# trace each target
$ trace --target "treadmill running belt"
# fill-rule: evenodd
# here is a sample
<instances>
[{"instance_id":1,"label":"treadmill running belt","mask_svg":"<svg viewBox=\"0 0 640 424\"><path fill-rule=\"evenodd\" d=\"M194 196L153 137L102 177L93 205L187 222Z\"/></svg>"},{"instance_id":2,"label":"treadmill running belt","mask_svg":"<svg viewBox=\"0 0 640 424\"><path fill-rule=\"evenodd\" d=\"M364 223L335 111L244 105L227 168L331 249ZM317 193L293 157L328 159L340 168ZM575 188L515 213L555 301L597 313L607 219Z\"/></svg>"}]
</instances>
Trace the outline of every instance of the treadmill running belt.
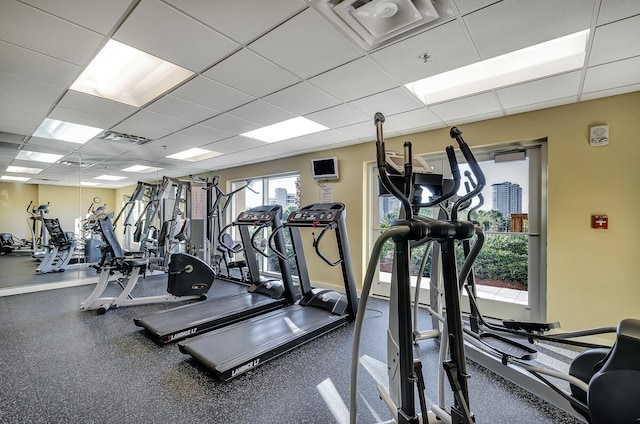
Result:
<instances>
[{"instance_id":1,"label":"treadmill running belt","mask_svg":"<svg viewBox=\"0 0 640 424\"><path fill-rule=\"evenodd\" d=\"M217 298L153 313L143 317L134 319L136 325L143 328L160 343L170 343L211 330L276 309L281 308L286 303L285 299L273 299L265 295L244 292L240 294Z\"/></svg>"},{"instance_id":2,"label":"treadmill running belt","mask_svg":"<svg viewBox=\"0 0 640 424\"><path fill-rule=\"evenodd\" d=\"M190 355L203 365L214 372L221 380L229 380L259 365L336 328L349 322L347 317L335 315L326 310L309 306L292 305L292 306L228 326L200 336L179 343L181 352Z\"/></svg>"}]
</instances>

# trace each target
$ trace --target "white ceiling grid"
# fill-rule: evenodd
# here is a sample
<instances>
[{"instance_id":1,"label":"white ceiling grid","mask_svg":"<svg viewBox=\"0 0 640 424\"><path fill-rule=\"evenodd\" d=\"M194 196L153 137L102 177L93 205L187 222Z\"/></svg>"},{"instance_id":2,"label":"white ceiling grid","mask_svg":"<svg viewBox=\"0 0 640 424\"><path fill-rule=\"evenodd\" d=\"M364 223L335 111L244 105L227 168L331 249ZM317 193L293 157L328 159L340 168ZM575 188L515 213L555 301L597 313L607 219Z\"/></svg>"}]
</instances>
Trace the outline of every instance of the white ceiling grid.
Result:
<instances>
[{"instance_id":1,"label":"white ceiling grid","mask_svg":"<svg viewBox=\"0 0 640 424\"><path fill-rule=\"evenodd\" d=\"M237 1L141 0L0 0L0 174L10 165L35 166L32 162L14 159L18 149L63 154L62 163L37 165L44 168L30 183L74 185L104 173L128 177L118 182L100 181L102 187L118 187L155 179L158 175L181 176L370 141L374 138L373 114L379 110L387 116L387 136L400 135L640 90L640 1L634 0L433 0L439 9L452 14L408 38L367 52L331 24L304 0ZM585 29L591 29L585 66L578 70L493 90L425 107L402 86L406 83ZM195 72L193 77L143 107L138 108L73 91L69 87L95 55L112 38ZM94 139L82 145L30 136L46 117L145 137L154 140L143 145ZM327 131L270 144L240 136L244 132L301 115L329 127ZM199 162L185 162L165 157L194 146L215 151L222 155ZM136 164L161 167L159 174L132 174L121 169Z\"/></svg>"}]
</instances>

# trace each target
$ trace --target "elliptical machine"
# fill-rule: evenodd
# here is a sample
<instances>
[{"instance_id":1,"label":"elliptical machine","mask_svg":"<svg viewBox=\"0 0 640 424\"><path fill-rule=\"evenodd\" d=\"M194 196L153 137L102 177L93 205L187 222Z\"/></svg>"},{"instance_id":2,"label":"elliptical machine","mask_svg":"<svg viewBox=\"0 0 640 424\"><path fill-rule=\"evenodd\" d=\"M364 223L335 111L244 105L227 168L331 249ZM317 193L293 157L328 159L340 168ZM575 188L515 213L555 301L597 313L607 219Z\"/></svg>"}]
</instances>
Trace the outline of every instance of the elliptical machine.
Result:
<instances>
[{"instance_id":1,"label":"elliptical machine","mask_svg":"<svg viewBox=\"0 0 640 424\"><path fill-rule=\"evenodd\" d=\"M403 424L412 423L434 423L442 420L449 423L464 424L474 423L475 419L470 409L460 304L460 293L457 280L455 241L471 238L474 233L474 223L457 220L457 213L452 215L451 220L441 221L417 216L414 212L415 187L420 185L420 177L413 172L411 142L405 142L403 173L393 178L388 174L382 128L385 118L381 113L377 113L374 120L377 134L376 155L380 181L383 187L401 202L401 217L379 237L374 246L368 266L361 296L361 306L356 317L351 368L350 421L355 424L357 417L357 388L360 340L368 296L383 245L388 239L394 242L394 253L387 348L389 383L389 393L379 385L378 391L390 410L395 422ZM453 394L454 404L447 409L442 398L439 404L427 406L424 390L425 384L420 361L413 358L413 340L409 267L410 263L410 242L432 239L441 249L447 313L443 328L441 344L442 371L446 376ZM484 176L471 151L456 128L452 128L451 136L457 140L461 151L479 180L484 180ZM446 150L454 180L459 181L460 177L453 147L449 145ZM420 403L421 415L416 411L415 402L416 385ZM479 189L473 191L458 202L465 201L478 193ZM441 197L430 203L435 204L445 199ZM454 211L460 207L454 205Z\"/></svg>"}]
</instances>

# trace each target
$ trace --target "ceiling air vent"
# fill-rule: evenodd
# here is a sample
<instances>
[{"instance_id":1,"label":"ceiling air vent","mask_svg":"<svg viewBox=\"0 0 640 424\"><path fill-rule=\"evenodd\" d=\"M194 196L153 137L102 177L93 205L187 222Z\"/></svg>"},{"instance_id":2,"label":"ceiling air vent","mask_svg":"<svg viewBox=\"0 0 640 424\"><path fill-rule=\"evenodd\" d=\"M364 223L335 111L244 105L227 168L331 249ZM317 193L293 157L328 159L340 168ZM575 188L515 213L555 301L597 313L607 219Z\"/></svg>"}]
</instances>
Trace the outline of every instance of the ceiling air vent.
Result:
<instances>
[{"instance_id":1,"label":"ceiling air vent","mask_svg":"<svg viewBox=\"0 0 640 424\"><path fill-rule=\"evenodd\" d=\"M113 131L107 131L102 134L99 138L106 140L126 143L138 145L142 145L147 143L151 141L151 139L145 137L127 134L117 132Z\"/></svg>"},{"instance_id":2,"label":"ceiling air vent","mask_svg":"<svg viewBox=\"0 0 640 424\"><path fill-rule=\"evenodd\" d=\"M447 0L306 0L312 7L366 50L371 50L414 33L425 28L426 24L434 24L452 16L453 11Z\"/></svg>"}]
</instances>

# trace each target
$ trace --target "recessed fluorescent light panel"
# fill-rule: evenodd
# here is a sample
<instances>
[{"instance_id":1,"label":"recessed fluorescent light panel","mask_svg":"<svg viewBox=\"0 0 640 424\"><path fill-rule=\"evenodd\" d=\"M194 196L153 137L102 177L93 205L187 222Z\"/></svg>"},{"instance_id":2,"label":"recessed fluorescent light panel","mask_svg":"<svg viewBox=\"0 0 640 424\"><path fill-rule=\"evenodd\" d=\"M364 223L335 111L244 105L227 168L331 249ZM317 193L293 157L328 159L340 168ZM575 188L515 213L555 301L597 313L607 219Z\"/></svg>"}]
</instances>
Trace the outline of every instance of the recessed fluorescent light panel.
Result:
<instances>
[{"instance_id":1,"label":"recessed fluorescent light panel","mask_svg":"<svg viewBox=\"0 0 640 424\"><path fill-rule=\"evenodd\" d=\"M97 177L94 177L94 179L98 179L112 181L117 181L122 180L127 178L128 177L120 176L108 175L104 174Z\"/></svg>"},{"instance_id":2,"label":"recessed fluorescent light panel","mask_svg":"<svg viewBox=\"0 0 640 424\"><path fill-rule=\"evenodd\" d=\"M211 158L216 157L221 155L221 153L204 149L198 148L192 148L172 155L166 156L168 158L194 162Z\"/></svg>"},{"instance_id":3,"label":"recessed fluorescent light panel","mask_svg":"<svg viewBox=\"0 0 640 424\"><path fill-rule=\"evenodd\" d=\"M6 172L15 173L37 174L41 172L43 170L39 168L35 168L16 166L8 166Z\"/></svg>"},{"instance_id":4,"label":"recessed fluorescent light panel","mask_svg":"<svg viewBox=\"0 0 640 424\"><path fill-rule=\"evenodd\" d=\"M63 155L45 153L37 152L22 150L16 155L16 159L21 160L34 161L48 163L54 163L63 157Z\"/></svg>"},{"instance_id":5,"label":"recessed fluorescent light panel","mask_svg":"<svg viewBox=\"0 0 640 424\"><path fill-rule=\"evenodd\" d=\"M329 128L303 117L297 117L241 134L243 136L252 138L269 143L276 142L322 131L328 130Z\"/></svg>"},{"instance_id":6,"label":"recessed fluorescent light panel","mask_svg":"<svg viewBox=\"0 0 640 424\"><path fill-rule=\"evenodd\" d=\"M466 66L410 83L405 85L419 100L428 105L466 96L494 89L545 77L581 68L584 64L586 44L588 39L589 29L579 32Z\"/></svg>"},{"instance_id":7,"label":"recessed fluorescent light panel","mask_svg":"<svg viewBox=\"0 0 640 424\"><path fill-rule=\"evenodd\" d=\"M127 172L143 173L147 173L156 172L162 169L162 168L146 166L142 165L136 165L129 167L121 170Z\"/></svg>"},{"instance_id":8,"label":"recessed fluorescent light panel","mask_svg":"<svg viewBox=\"0 0 640 424\"><path fill-rule=\"evenodd\" d=\"M136 107L141 107L193 75L193 72L114 40L110 40L92 61L70 88L77 91L123 103Z\"/></svg>"},{"instance_id":9,"label":"recessed fluorescent light panel","mask_svg":"<svg viewBox=\"0 0 640 424\"><path fill-rule=\"evenodd\" d=\"M79 144L83 144L103 131L103 129L94 127L77 124L46 118L39 127L33 134L33 136L66 141Z\"/></svg>"},{"instance_id":10,"label":"recessed fluorescent light panel","mask_svg":"<svg viewBox=\"0 0 640 424\"><path fill-rule=\"evenodd\" d=\"M82 186L97 186L101 184L102 183L93 182L89 182L81 181L80 184Z\"/></svg>"},{"instance_id":11,"label":"recessed fluorescent light panel","mask_svg":"<svg viewBox=\"0 0 640 424\"><path fill-rule=\"evenodd\" d=\"M31 178L27 177L12 176L2 175L4 176L0 176L0 180L13 181L25 182L29 180Z\"/></svg>"}]
</instances>

